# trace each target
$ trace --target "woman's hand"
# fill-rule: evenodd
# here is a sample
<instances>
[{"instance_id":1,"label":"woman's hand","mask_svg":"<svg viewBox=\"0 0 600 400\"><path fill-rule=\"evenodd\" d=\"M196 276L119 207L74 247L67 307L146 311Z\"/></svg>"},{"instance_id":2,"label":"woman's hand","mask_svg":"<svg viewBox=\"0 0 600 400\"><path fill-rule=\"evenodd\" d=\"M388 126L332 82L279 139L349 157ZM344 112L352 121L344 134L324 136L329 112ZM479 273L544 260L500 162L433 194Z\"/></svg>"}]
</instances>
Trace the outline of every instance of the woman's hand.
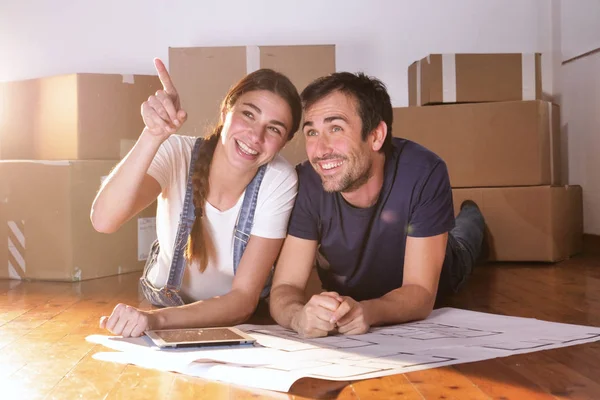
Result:
<instances>
[{"instance_id":1,"label":"woman's hand","mask_svg":"<svg viewBox=\"0 0 600 400\"><path fill-rule=\"evenodd\" d=\"M145 131L151 135L158 138L161 142L165 140L172 134L177 132L187 118L187 113L181 109L180 99L176 89L166 68L161 60L157 58L154 61L156 70L163 86L163 90L159 90L146 101L142 103L141 110L142 117L146 127Z\"/></svg>"},{"instance_id":2,"label":"woman's hand","mask_svg":"<svg viewBox=\"0 0 600 400\"><path fill-rule=\"evenodd\" d=\"M123 337L139 337L147 330L151 329L153 318L152 314L150 312L138 310L137 308L119 303L114 309L110 317L103 316L100 320L100 328L106 329L116 335L120 335Z\"/></svg>"}]
</instances>

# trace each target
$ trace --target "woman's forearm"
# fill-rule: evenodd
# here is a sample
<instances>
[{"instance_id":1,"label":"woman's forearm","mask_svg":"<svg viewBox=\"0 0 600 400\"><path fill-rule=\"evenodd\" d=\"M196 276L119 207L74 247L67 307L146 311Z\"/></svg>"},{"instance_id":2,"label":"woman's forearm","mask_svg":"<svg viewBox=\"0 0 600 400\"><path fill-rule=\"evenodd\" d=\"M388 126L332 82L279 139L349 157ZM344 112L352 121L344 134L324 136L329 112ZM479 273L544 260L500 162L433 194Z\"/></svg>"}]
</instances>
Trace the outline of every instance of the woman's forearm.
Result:
<instances>
[{"instance_id":1,"label":"woman's forearm","mask_svg":"<svg viewBox=\"0 0 600 400\"><path fill-rule=\"evenodd\" d=\"M171 307L150 311L150 322L149 324L151 329L166 329L219 326L227 326L240 324L245 322L254 312L258 303L258 299L251 299L250 296L238 291L234 290L224 295L208 299L177 307Z\"/></svg>"},{"instance_id":2,"label":"woman's forearm","mask_svg":"<svg viewBox=\"0 0 600 400\"><path fill-rule=\"evenodd\" d=\"M146 134L145 130L129 153L115 168L109 175L101 187L92 205L91 218L94 228L101 232L110 233L115 231L135 214L141 210L135 209L140 207L139 202L150 203L152 199L139 198L151 194L155 198L160 193L149 193L149 188L142 187L148 169L162 142L154 136Z\"/></svg>"}]
</instances>

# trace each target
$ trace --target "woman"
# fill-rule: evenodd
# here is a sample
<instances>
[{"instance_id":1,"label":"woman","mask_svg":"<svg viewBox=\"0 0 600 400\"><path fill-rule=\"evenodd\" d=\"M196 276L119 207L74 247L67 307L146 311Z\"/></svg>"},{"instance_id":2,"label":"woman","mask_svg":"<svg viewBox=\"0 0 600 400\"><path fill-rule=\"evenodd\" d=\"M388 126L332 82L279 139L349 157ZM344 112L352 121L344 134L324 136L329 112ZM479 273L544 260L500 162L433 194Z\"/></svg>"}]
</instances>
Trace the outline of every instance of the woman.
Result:
<instances>
[{"instance_id":1,"label":"woman","mask_svg":"<svg viewBox=\"0 0 600 400\"><path fill-rule=\"evenodd\" d=\"M268 294L270 274L286 234L287 224L297 190L297 178L294 168L277 153L292 138L300 123L301 105L297 90L288 78L271 70L259 70L248 75L230 89L222 104L220 120L212 135L204 139L174 135L188 116L181 108L177 92L163 63L156 58L155 65L163 88L142 104L142 116L146 126L135 145L104 182L92 206L91 219L96 230L108 233L116 231L120 226L158 198L157 215L157 241L153 246L140 282L144 294L151 303L165 308L144 311L122 304L117 305L110 317L101 317L100 326L119 336L140 336L147 329L159 329L232 325L242 323L252 315L260 298Z\"/></svg>"}]
</instances>

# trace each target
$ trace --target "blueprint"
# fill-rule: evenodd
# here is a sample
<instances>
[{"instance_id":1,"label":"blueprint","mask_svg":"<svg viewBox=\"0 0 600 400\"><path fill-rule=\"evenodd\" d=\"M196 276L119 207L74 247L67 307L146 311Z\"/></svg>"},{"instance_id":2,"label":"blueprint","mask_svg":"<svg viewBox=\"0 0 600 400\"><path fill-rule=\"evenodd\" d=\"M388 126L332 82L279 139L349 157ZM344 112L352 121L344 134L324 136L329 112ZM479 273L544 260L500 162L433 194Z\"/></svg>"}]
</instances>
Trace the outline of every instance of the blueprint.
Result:
<instances>
[{"instance_id":1,"label":"blueprint","mask_svg":"<svg viewBox=\"0 0 600 400\"><path fill-rule=\"evenodd\" d=\"M237 326L258 340L253 346L233 346L220 348L159 350L146 338L123 338L91 334L87 340L117 351L96 353L94 359L133 364L143 367L175 372L245 386L281 391L288 391L296 380L306 377L345 381L366 379L444 366L586 343L600 340L600 328L556 323L526 318L511 317L450 308L435 310L426 320L398 325L372 328L366 335L338 335L312 339L303 339L294 332L276 325L243 325Z\"/></svg>"}]
</instances>

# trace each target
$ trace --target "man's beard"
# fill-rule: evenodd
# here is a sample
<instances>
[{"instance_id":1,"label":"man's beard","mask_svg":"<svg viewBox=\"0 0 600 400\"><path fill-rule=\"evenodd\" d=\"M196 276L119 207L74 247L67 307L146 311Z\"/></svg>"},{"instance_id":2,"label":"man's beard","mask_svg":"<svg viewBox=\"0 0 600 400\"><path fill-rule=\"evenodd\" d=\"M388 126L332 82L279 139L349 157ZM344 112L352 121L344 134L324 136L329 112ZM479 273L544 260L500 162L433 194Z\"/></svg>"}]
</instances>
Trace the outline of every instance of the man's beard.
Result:
<instances>
[{"instance_id":1,"label":"man's beard","mask_svg":"<svg viewBox=\"0 0 600 400\"><path fill-rule=\"evenodd\" d=\"M341 178L337 179L333 176L331 179L321 176L323 186L325 191L330 193L337 192L349 193L355 191L367 182L371 176L372 172L372 162L370 159L367 165L359 165L355 164L353 168L345 173Z\"/></svg>"}]
</instances>

